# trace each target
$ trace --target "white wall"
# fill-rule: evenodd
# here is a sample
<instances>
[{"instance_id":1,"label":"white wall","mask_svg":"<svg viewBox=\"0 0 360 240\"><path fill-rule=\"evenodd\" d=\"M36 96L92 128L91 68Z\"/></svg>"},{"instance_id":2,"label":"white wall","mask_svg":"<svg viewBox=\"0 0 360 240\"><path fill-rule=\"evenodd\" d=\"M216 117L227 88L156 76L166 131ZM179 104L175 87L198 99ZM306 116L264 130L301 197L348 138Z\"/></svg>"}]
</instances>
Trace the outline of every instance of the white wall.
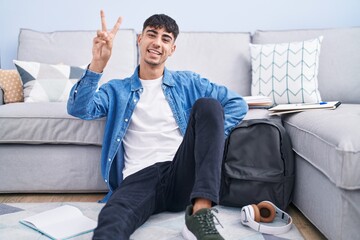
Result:
<instances>
[{"instance_id":1,"label":"white wall","mask_svg":"<svg viewBox=\"0 0 360 240\"><path fill-rule=\"evenodd\" d=\"M17 39L20 28L28 28L40 31L71 30L94 30L100 27L99 9L104 9L109 27L112 27L119 15L124 17L122 28L132 28L140 32L144 19L155 13L164 13L169 15L177 21L181 31L233 31L252 32L258 29L267 30L299 29L310 28L326 28L360 26L360 0L250 0L246 1L242 0L180 0L176 1L168 0L63 0L56 1L50 0L0 0L0 46L1 68L13 68L12 59L16 58Z\"/></svg>"}]
</instances>

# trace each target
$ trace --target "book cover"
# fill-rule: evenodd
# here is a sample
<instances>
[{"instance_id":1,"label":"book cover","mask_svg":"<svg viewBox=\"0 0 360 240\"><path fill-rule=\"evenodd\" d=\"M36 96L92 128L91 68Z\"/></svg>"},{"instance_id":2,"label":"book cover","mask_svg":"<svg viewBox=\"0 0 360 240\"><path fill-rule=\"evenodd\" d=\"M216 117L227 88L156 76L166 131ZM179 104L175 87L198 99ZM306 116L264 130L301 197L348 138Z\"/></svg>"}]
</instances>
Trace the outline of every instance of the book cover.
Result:
<instances>
[{"instance_id":1,"label":"book cover","mask_svg":"<svg viewBox=\"0 0 360 240\"><path fill-rule=\"evenodd\" d=\"M77 208L73 206L68 205L64 205L51 210L45 211L41 213L28 217L20 221L20 223L44 234L53 239L66 239L86 233L93 231L97 225L97 222L83 215L83 213Z\"/></svg>"}]
</instances>

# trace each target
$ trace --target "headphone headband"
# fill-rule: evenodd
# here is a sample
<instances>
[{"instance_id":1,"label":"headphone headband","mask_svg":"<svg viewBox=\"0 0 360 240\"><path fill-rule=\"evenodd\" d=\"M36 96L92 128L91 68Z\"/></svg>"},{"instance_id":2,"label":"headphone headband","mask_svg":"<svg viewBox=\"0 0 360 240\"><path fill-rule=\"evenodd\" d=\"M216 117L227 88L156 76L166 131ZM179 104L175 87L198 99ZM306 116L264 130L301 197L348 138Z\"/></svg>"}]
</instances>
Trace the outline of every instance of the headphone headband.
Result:
<instances>
[{"instance_id":1,"label":"headphone headband","mask_svg":"<svg viewBox=\"0 0 360 240\"><path fill-rule=\"evenodd\" d=\"M244 225L248 226L257 231L262 233L269 234L281 234L285 233L291 229L292 223L292 219L290 215L280 209L271 202L269 201L264 201L264 202L268 203L274 207L276 213L275 217L286 223L286 225L273 227L274 226L269 226L269 224L262 224L255 221L254 218L255 215L253 206L249 205L243 207L240 214L241 218L241 223Z\"/></svg>"}]
</instances>

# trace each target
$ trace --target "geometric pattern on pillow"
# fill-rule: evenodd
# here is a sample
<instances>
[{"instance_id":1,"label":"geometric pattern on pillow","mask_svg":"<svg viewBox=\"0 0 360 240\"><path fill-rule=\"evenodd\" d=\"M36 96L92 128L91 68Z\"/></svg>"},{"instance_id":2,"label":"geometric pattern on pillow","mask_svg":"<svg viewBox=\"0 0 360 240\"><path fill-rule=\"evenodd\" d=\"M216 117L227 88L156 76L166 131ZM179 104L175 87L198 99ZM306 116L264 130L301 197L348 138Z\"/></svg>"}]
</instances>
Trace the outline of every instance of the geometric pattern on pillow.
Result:
<instances>
[{"instance_id":1,"label":"geometric pattern on pillow","mask_svg":"<svg viewBox=\"0 0 360 240\"><path fill-rule=\"evenodd\" d=\"M250 44L252 71L252 76L251 95L258 95L267 96L272 99L274 104L280 104L314 102L321 102L321 97L318 88L318 77L319 57L321 44L323 37L321 36L317 38L300 42L295 42L275 44Z\"/></svg>"},{"instance_id":2,"label":"geometric pattern on pillow","mask_svg":"<svg viewBox=\"0 0 360 240\"><path fill-rule=\"evenodd\" d=\"M0 68L0 87L4 93L4 102L5 104L9 103L22 102L24 101L23 88L22 83L20 79L20 77L17 71L15 70L1 70Z\"/></svg>"},{"instance_id":3,"label":"geometric pattern on pillow","mask_svg":"<svg viewBox=\"0 0 360 240\"><path fill-rule=\"evenodd\" d=\"M68 100L69 94L72 87L82 76L85 68L71 66L60 64L56 65L34 62L22 61L14 60L14 63L23 83L24 89L24 102L64 102Z\"/></svg>"}]
</instances>

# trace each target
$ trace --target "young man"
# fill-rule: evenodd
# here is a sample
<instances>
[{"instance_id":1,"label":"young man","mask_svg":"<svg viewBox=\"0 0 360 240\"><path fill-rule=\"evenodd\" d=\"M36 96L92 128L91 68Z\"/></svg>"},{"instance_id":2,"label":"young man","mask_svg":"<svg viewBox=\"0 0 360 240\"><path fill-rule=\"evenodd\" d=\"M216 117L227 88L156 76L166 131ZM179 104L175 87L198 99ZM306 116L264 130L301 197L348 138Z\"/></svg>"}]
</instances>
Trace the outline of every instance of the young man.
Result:
<instances>
[{"instance_id":1,"label":"young man","mask_svg":"<svg viewBox=\"0 0 360 240\"><path fill-rule=\"evenodd\" d=\"M93 58L83 77L72 89L68 103L68 112L77 117L90 120L103 117L107 117L102 150L102 174L110 189L106 204L100 213L97 227L94 232L93 239L126 239L153 214L165 211L181 211L186 210L185 223L183 234L186 239L223 239L215 228L213 215L211 207L219 202L222 157L225 138L233 127L241 121L247 112L247 105L241 97L222 86L214 84L192 72L169 71L165 67L166 60L174 53L176 48L175 41L179 32L178 26L173 19L163 14L150 16L144 23L143 29L137 40L140 51L140 63L131 77L121 80L113 80L103 85L96 91L102 73L111 55L112 44L121 22L121 17L111 31L107 31L104 14L101 10L102 29L93 40Z\"/></svg>"}]
</instances>

